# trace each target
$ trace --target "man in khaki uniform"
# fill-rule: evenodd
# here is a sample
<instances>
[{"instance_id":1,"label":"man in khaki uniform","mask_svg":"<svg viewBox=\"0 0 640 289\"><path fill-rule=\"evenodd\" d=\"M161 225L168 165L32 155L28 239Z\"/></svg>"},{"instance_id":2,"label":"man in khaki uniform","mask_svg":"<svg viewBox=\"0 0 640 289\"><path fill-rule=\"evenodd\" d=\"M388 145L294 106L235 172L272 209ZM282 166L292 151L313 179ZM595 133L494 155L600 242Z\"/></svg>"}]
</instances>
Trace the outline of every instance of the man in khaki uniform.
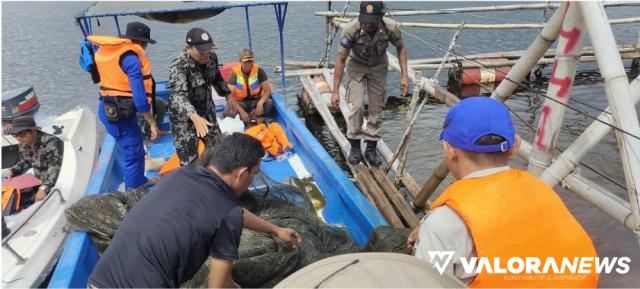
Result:
<instances>
[{"instance_id":1,"label":"man in khaki uniform","mask_svg":"<svg viewBox=\"0 0 640 289\"><path fill-rule=\"evenodd\" d=\"M403 42L398 24L390 19L382 19L385 13L384 4L379 1L362 1L360 7L359 18L352 21L344 27L338 51L334 73L334 89L331 101L333 106L337 108L340 100L338 89L341 82L346 62L347 72L349 77L346 97L351 113L348 117L347 137L351 145L351 149L348 160L351 165L355 165L361 162L363 157L361 153L361 139L364 138L367 144L365 156L371 166L380 166L381 162L376 151L377 140L380 140L381 114L386 102L386 84L388 61L386 50L390 41L396 47L402 75L400 86L402 95L406 95L408 88L407 50ZM365 130L362 129L363 120L365 86L369 97L368 114L368 119Z\"/></svg>"}]
</instances>

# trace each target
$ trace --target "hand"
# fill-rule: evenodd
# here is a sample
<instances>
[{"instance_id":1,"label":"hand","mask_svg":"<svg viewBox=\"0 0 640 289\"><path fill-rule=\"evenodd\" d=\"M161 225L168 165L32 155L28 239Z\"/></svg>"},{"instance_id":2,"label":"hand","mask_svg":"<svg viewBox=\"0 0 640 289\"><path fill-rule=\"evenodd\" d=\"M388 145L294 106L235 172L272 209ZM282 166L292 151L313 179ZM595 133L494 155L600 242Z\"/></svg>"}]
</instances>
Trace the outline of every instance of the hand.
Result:
<instances>
[{"instance_id":1,"label":"hand","mask_svg":"<svg viewBox=\"0 0 640 289\"><path fill-rule=\"evenodd\" d=\"M45 188L42 186L41 185L35 196L35 201L39 201L43 200L46 197Z\"/></svg>"},{"instance_id":2,"label":"hand","mask_svg":"<svg viewBox=\"0 0 640 289\"><path fill-rule=\"evenodd\" d=\"M207 135L209 131L209 127L213 127L213 124L208 121L204 118L200 116L196 113L194 113L189 116L192 122L193 122L196 129L197 135L199 137L203 137Z\"/></svg>"},{"instance_id":3,"label":"hand","mask_svg":"<svg viewBox=\"0 0 640 289\"><path fill-rule=\"evenodd\" d=\"M403 97L407 95L409 86L409 81L408 77L403 77L401 80L400 84L401 92L401 96L403 96Z\"/></svg>"},{"instance_id":4,"label":"hand","mask_svg":"<svg viewBox=\"0 0 640 289\"><path fill-rule=\"evenodd\" d=\"M245 111L243 110L239 110L238 113L239 113L241 118L244 123L248 123L250 122L250 118L249 114Z\"/></svg>"},{"instance_id":5,"label":"hand","mask_svg":"<svg viewBox=\"0 0 640 289\"><path fill-rule=\"evenodd\" d=\"M277 231L274 235L279 239L284 242L290 247L295 248L296 244L301 242L301 238L297 231L293 230L295 229L278 227Z\"/></svg>"},{"instance_id":6,"label":"hand","mask_svg":"<svg viewBox=\"0 0 640 289\"><path fill-rule=\"evenodd\" d=\"M150 127L151 132L150 133L150 139L151 141L155 141L158 138L159 134L159 129L157 123L153 123Z\"/></svg>"},{"instance_id":7,"label":"hand","mask_svg":"<svg viewBox=\"0 0 640 289\"><path fill-rule=\"evenodd\" d=\"M261 100L259 100L256 106L255 111L255 117L262 116L264 109L264 105L265 101Z\"/></svg>"},{"instance_id":8,"label":"hand","mask_svg":"<svg viewBox=\"0 0 640 289\"><path fill-rule=\"evenodd\" d=\"M407 249L408 247L409 252L413 252L415 249L415 244L418 236L419 230L420 227L418 226L410 233L407 239Z\"/></svg>"},{"instance_id":9,"label":"hand","mask_svg":"<svg viewBox=\"0 0 640 289\"><path fill-rule=\"evenodd\" d=\"M338 109L339 107L340 100L340 96L338 92L336 91L334 91L331 98L331 104L334 108Z\"/></svg>"},{"instance_id":10,"label":"hand","mask_svg":"<svg viewBox=\"0 0 640 289\"><path fill-rule=\"evenodd\" d=\"M3 169L2 172L2 178L8 180L9 180L13 177L12 172L10 169Z\"/></svg>"}]
</instances>

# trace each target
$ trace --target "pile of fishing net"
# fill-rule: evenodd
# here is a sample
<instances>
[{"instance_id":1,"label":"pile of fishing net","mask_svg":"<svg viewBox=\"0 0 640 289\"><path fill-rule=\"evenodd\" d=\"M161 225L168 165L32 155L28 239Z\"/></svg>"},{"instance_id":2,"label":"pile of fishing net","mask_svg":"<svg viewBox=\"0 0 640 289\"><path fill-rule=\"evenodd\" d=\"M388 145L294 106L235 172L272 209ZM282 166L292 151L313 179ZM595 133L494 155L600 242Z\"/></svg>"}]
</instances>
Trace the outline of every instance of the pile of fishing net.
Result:
<instances>
[{"instance_id":1,"label":"pile of fishing net","mask_svg":"<svg viewBox=\"0 0 640 289\"><path fill-rule=\"evenodd\" d=\"M290 227L298 231L303 241L294 248L290 248L273 236L244 229L239 247L239 259L234 262L232 273L234 280L243 287L272 287L286 277L301 268L322 259L341 254L360 252L389 252L408 253L405 244L409 229L396 229L389 227L376 228L363 248L359 248L352 240L344 228L328 225L319 218L309 197L304 192L303 188L275 182L262 173L256 179L250 188L241 198L244 207L262 218L282 227ZM66 214L71 223L90 233L95 244L101 252L105 249L125 215L147 191L137 191L117 192L85 197L67 209ZM193 279L185 283L182 287L202 288L207 286L210 261L207 261Z\"/></svg>"}]
</instances>

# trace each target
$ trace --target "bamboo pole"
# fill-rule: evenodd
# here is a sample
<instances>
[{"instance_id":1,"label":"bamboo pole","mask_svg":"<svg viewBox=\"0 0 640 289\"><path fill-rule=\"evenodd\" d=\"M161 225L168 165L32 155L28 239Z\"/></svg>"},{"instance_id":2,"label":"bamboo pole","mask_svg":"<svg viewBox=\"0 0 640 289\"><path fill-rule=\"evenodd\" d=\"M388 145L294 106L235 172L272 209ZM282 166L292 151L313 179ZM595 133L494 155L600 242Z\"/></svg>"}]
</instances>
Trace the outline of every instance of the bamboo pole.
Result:
<instances>
[{"instance_id":1,"label":"bamboo pole","mask_svg":"<svg viewBox=\"0 0 640 289\"><path fill-rule=\"evenodd\" d=\"M331 33L334 26L331 18L327 17L325 20L325 46L323 55L319 62L319 66L324 66L329 59L329 52L331 48ZM327 11L331 11L332 2L331 1L327 1Z\"/></svg>"},{"instance_id":2,"label":"bamboo pole","mask_svg":"<svg viewBox=\"0 0 640 289\"><path fill-rule=\"evenodd\" d=\"M509 23L501 24L479 24L474 23L470 24L465 24L465 29L538 29L542 28L547 24L543 23L521 23L513 24ZM457 29L459 24L447 23L430 23L408 22L396 22L400 27L423 28L448 29ZM623 18L610 20L609 24L613 25L635 23L640 22L640 17L632 17L628 18ZM333 19L334 25L348 23L354 19L348 18L341 18L337 17Z\"/></svg>"},{"instance_id":3,"label":"bamboo pole","mask_svg":"<svg viewBox=\"0 0 640 289\"><path fill-rule=\"evenodd\" d=\"M379 167L371 167L370 171L372 175L376 180L382 189L396 209L397 213L402 217L409 228L413 228L419 224L419 220L411 209L410 205L407 202L402 195L390 181L387 177L382 171Z\"/></svg>"},{"instance_id":4,"label":"bamboo pole","mask_svg":"<svg viewBox=\"0 0 640 289\"><path fill-rule=\"evenodd\" d=\"M615 125L611 116L609 107L607 107L604 112L599 115L598 119L603 122L596 121L592 122L578 138L561 154L557 158L539 177L543 181L553 187L559 183L575 169L577 164L585 157L587 153L599 143L612 129L608 124ZM636 105L640 100L640 75L630 84L631 100Z\"/></svg>"},{"instance_id":5,"label":"bamboo pole","mask_svg":"<svg viewBox=\"0 0 640 289\"><path fill-rule=\"evenodd\" d=\"M534 141L534 147L529 159L528 171L536 176L542 173L550 164L553 157L553 153L560 131L571 90L577 69L579 55L582 48L584 26L579 9L576 5L568 5L557 46L554 66L547 90L547 97L544 102L542 109L539 123Z\"/></svg>"},{"instance_id":6,"label":"bamboo pole","mask_svg":"<svg viewBox=\"0 0 640 289\"><path fill-rule=\"evenodd\" d=\"M384 193L368 170L366 166L362 164L357 164L354 168L358 177L362 178L362 182L366 187L368 191L371 195L377 207L391 225L396 228L404 228L403 223L395 212L391 204L384 194Z\"/></svg>"},{"instance_id":7,"label":"bamboo pole","mask_svg":"<svg viewBox=\"0 0 640 289\"><path fill-rule=\"evenodd\" d=\"M503 102L511 95L526 76L528 76L531 70L536 63L544 54L557 37L561 28L564 17L562 11L564 8L565 3L564 2L562 8L555 12L540 33L526 51L524 55L520 57L514 66L510 71L505 78L508 81L502 81L492 94L491 97L502 101Z\"/></svg>"},{"instance_id":8,"label":"bamboo pole","mask_svg":"<svg viewBox=\"0 0 640 289\"><path fill-rule=\"evenodd\" d=\"M286 70L285 73L285 77L294 77L310 75L310 76L315 75L323 74L325 72L326 68L313 68L315 69L311 69L291 70Z\"/></svg>"},{"instance_id":9,"label":"bamboo pole","mask_svg":"<svg viewBox=\"0 0 640 289\"><path fill-rule=\"evenodd\" d=\"M490 61L477 60L469 61L462 61L462 68L475 68L498 67L514 66L518 61L514 59L515 60L510 60L498 61L494 60ZM441 65L437 64L412 64L408 66L414 69L426 70L431 69L436 69ZM621 59L635 59L640 58L640 53L636 52L628 52L626 53L620 53ZM541 58L535 63L539 65L553 64L556 60L553 58ZM597 57L593 56L582 56L577 60L580 62L595 62ZM450 69L459 66L454 63L449 63L444 65L443 64L443 68Z\"/></svg>"},{"instance_id":10,"label":"bamboo pole","mask_svg":"<svg viewBox=\"0 0 640 289\"><path fill-rule=\"evenodd\" d=\"M417 103L420 97L421 93L421 84L422 74L420 71L416 71L415 77L418 81L414 82L414 89L409 107L407 113L405 114L405 118L404 129L406 130L409 126L410 121L412 116L415 112L417 107ZM408 154L408 146L404 146L401 151L401 155L398 169L396 172L396 180L401 180L401 177L404 172L406 161Z\"/></svg>"},{"instance_id":11,"label":"bamboo pole","mask_svg":"<svg viewBox=\"0 0 640 289\"><path fill-rule=\"evenodd\" d=\"M601 74L605 81L605 90L611 110L614 122L616 126L627 132L636 136L640 136L640 127L635 107L630 97L629 85L626 73L618 52L615 46L615 40L602 5L595 2L578 2L579 6L586 24L590 39L598 39L593 44ZM615 130L621 157L628 192L635 223L634 233L640 242L640 201L637 194L640 187L640 158L638 154L640 150L640 140L632 137L628 134Z\"/></svg>"},{"instance_id":12,"label":"bamboo pole","mask_svg":"<svg viewBox=\"0 0 640 289\"><path fill-rule=\"evenodd\" d=\"M338 126L328 108L326 103L322 99L320 96L321 95L317 88L313 83L310 76L301 76L300 79L302 84L304 88L308 93L316 109L320 115L322 117L330 132L338 144L345 158L348 158L348 154L350 149L350 145L347 139L341 132ZM355 174L355 170L350 166L351 171Z\"/></svg>"},{"instance_id":13,"label":"bamboo pole","mask_svg":"<svg viewBox=\"0 0 640 289\"><path fill-rule=\"evenodd\" d=\"M476 7L452 8L445 9L425 10L397 11L389 12L385 15L394 16L434 15L445 14L463 13L476 12L493 12L498 11L523 10L557 9L560 5L555 3L544 3L542 4L526 4L504 5L498 6ZM615 6L622 6L626 5L631 6L639 5L640 3L633 1L608 1L603 4L608 7ZM331 11L323 11L319 12L315 12L315 16L326 16L333 17L342 16L339 13ZM350 12L343 15L350 17L357 17L358 13Z\"/></svg>"},{"instance_id":14,"label":"bamboo pole","mask_svg":"<svg viewBox=\"0 0 640 289\"><path fill-rule=\"evenodd\" d=\"M497 52L488 53L484 53L465 55L464 58L466 60L489 59L494 58L505 58L511 60L516 60L526 54L526 50L519 50L515 51ZM437 64L441 62L444 57L435 57L437 58L416 59L408 60L408 65L425 64ZM636 44L626 44L618 45L619 52L622 53L637 52L635 47L640 47L640 43ZM584 47L581 53L581 56L593 56L594 54L592 47ZM551 48L544 53L543 57L549 57L551 58L555 56L556 52L556 48Z\"/></svg>"},{"instance_id":15,"label":"bamboo pole","mask_svg":"<svg viewBox=\"0 0 640 289\"><path fill-rule=\"evenodd\" d=\"M458 29L457 29L452 38L447 49L447 51L441 61L439 67L438 67L436 72L432 78L436 81L438 81L439 75L442 70L444 65L448 62L449 56L454 47L456 41L458 37L464 26L465 22L463 20L459 25Z\"/></svg>"}]
</instances>

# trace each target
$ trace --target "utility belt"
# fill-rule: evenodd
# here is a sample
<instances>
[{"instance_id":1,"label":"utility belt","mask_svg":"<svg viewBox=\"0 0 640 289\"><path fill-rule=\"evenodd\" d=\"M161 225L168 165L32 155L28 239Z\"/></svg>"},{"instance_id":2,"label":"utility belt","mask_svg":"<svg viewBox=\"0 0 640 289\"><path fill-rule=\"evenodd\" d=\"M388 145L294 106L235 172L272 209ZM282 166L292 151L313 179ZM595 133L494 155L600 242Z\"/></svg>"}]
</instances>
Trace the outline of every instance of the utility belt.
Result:
<instances>
[{"instance_id":1,"label":"utility belt","mask_svg":"<svg viewBox=\"0 0 640 289\"><path fill-rule=\"evenodd\" d=\"M132 97L118 96L101 96L100 99L103 100L105 112L106 117L109 122L115 122L133 117L137 114L137 110L133 101Z\"/></svg>"}]
</instances>

